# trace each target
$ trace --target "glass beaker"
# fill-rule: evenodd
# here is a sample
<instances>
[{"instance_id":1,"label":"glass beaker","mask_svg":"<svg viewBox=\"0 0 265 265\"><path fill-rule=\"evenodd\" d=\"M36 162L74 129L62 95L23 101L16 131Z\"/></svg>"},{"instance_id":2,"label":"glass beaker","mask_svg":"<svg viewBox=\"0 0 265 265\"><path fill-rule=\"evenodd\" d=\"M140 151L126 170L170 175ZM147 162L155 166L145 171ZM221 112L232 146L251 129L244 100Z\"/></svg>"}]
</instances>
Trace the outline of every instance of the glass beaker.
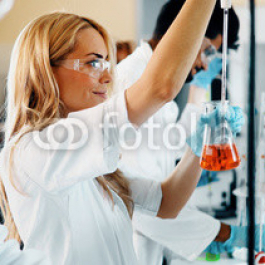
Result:
<instances>
[{"instance_id":1,"label":"glass beaker","mask_svg":"<svg viewBox=\"0 0 265 265\"><path fill-rule=\"evenodd\" d=\"M240 163L240 158L236 146L234 142L232 133L228 123L225 118L225 113L229 105L227 100L221 107L221 101L213 101L205 103L204 110L205 114L213 114L217 107L221 108L220 114L216 122L215 118L210 119L209 122L206 123L204 133L203 147L200 164L203 169L211 171L223 171L232 169L237 167Z\"/></svg>"}]
</instances>

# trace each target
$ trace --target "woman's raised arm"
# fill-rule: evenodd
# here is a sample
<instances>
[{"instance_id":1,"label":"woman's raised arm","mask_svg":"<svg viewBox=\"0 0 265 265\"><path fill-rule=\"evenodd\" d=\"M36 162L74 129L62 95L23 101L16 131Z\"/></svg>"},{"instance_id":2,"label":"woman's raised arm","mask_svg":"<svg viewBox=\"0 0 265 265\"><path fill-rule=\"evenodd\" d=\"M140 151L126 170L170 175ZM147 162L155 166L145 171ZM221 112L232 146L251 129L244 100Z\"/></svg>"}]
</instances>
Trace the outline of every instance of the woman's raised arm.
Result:
<instances>
[{"instance_id":1,"label":"woman's raised arm","mask_svg":"<svg viewBox=\"0 0 265 265\"><path fill-rule=\"evenodd\" d=\"M145 71L139 80L127 90L126 96L129 120L138 126L145 121L167 102L171 100L179 93L196 57L200 47L212 12L217 0L187 0L180 13L174 21L169 29L158 45Z\"/></svg>"}]
</instances>

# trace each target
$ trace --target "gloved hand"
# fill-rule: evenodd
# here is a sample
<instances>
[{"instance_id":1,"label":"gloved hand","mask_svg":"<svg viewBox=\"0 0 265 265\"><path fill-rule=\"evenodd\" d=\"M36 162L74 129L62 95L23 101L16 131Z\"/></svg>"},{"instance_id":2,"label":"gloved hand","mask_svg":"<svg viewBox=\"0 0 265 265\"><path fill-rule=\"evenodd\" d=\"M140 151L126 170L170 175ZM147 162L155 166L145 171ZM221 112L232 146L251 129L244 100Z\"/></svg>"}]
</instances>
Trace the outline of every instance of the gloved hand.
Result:
<instances>
[{"instance_id":1,"label":"gloved hand","mask_svg":"<svg viewBox=\"0 0 265 265\"><path fill-rule=\"evenodd\" d=\"M242 109L240 107L236 106L233 107L233 111L231 108L226 114L226 118L229 124L231 130L234 137L236 137L236 134L240 132L244 124L245 120Z\"/></svg>"},{"instance_id":2,"label":"gloved hand","mask_svg":"<svg viewBox=\"0 0 265 265\"><path fill-rule=\"evenodd\" d=\"M203 170L199 181L197 185L197 187L199 187L207 185L213 182L215 182L219 181L219 178L217 176L217 172L211 171L213 172L209 171Z\"/></svg>"},{"instance_id":3,"label":"gloved hand","mask_svg":"<svg viewBox=\"0 0 265 265\"><path fill-rule=\"evenodd\" d=\"M219 254L226 251L227 252L232 253L235 247L247 247L248 242L247 239L248 231L248 227L244 226L241 227L237 226L231 226L231 233L230 237L227 241L223 242L218 242L214 241L207 247L205 251L214 254ZM255 227L255 251L259 251L260 228L260 227L261 226L257 225ZM265 244L264 246L265 238L265 225L263 225L263 232L262 236L263 240L263 247L262 251L265 251Z\"/></svg>"},{"instance_id":4,"label":"gloved hand","mask_svg":"<svg viewBox=\"0 0 265 265\"><path fill-rule=\"evenodd\" d=\"M216 76L218 75L222 67L222 60L219 58L214 58L210 63L207 70L202 70L197 73L194 77L190 84L195 86L201 88L207 89L208 87Z\"/></svg>"},{"instance_id":5,"label":"gloved hand","mask_svg":"<svg viewBox=\"0 0 265 265\"><path fill-rule=\"evenodd\" d=\"M231 252L226 250L224 244L226 242L222 242L212 241L210 245L203 251L208 252L209 252L209 253L217 255L218 254L220 254L227 251L227 252L232 253L233 251Z\"/></svg>"},{"instance_id":6,"label":"gloved hand","mask_svg":"<svg viewBox=\"0 0 265 265\"><path fill-rule=\"evenodd\" d=\"M206 124L210 125L212 128L217 126L220 124L221 118L221 104L217 106L217 107L214 111L208 114L202 114L197 123L196 130L191 136L187 138L186 142L191 148L194 154L199 157L201 156L203 146L203 135L204 129ZM226 112L225 117L231 129L233 135L236 136L236 133L240 132L242 127L244 123L244 118L242 109L239 107L229 106Z\"/></svg>"}]
</instances>

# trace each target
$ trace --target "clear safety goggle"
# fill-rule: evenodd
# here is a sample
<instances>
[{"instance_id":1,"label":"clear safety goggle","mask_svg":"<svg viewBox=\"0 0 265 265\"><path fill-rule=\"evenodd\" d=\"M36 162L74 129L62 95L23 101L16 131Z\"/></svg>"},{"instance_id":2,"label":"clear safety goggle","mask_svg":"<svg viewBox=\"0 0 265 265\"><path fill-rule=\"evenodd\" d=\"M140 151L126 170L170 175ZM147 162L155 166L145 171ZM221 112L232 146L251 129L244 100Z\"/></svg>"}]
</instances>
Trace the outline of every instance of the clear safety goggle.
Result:
<instances>
[{"instance_id":1,"label":"clear safety goggle","mask_svg":"<svg viewBox=\"0 0 265 265\"><path fill-rule=\"evenodd\" d=\"M55 64L64 67L64 68L74 70L87 75L94 78L100 78L106 69L109 73L111 68L111 63L108 61L102 58L97 58L92 60L86 59L66 59L57 61Z\"/></svg>"},{"instance_id":2,"label":"clear safety goggle","mask_svg":"<svg viewBox=\"0 0 265 265\"><path fill-rule=\"evenodd\" d=\"M204 60L205 60L209 63L211 61L215 58L222 58L222 53L218 52L214 45L211 45L205 49L202 54L203 58L204 56Z\"/></svg>"}]
</instances>

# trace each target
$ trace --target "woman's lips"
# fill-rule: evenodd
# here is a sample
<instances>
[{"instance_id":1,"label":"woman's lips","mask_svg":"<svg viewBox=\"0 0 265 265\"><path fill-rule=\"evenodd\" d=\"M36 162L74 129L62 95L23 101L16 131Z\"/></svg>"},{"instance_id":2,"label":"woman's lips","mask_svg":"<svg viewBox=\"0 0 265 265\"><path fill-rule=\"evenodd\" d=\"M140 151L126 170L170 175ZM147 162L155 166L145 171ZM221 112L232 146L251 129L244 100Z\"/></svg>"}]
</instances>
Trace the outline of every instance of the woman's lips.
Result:
<instances>
[{"instance_id":1,"label":"woman's lips","mask_svg":"<svg viewBox=\"0 0 265 265\"><path fill-rule=\"evenodd\" d=\"M107 92L93 92L93 94L94 94L101 97L101 98L106 99L107 99L108 95L107 97Z\"/></svg>"}]
</instances>

